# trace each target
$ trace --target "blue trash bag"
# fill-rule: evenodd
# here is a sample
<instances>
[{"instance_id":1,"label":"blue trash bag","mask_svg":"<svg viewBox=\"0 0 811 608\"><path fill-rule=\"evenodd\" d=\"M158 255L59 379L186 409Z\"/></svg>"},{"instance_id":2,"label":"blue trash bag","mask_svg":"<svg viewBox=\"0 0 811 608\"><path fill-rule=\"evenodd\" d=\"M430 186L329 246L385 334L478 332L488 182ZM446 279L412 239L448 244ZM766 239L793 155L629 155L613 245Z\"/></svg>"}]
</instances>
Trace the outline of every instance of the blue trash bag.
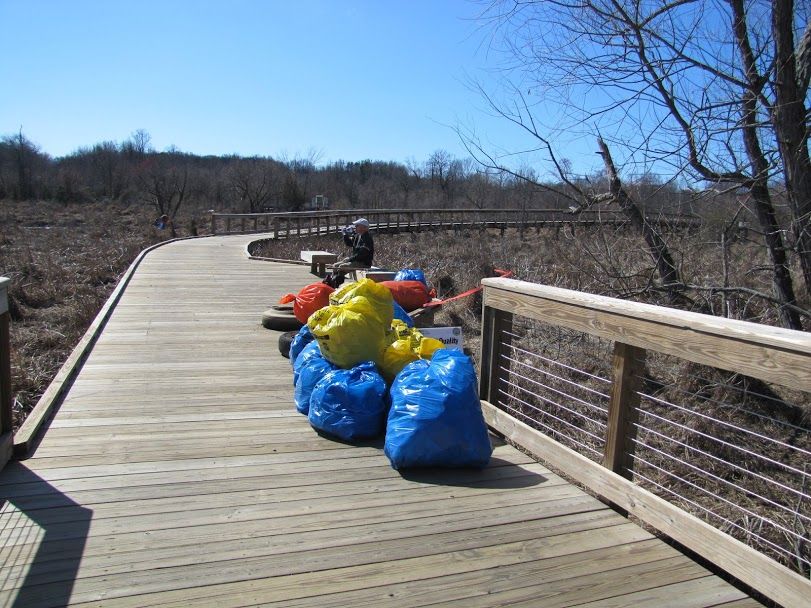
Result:
<instances>
[{"instance_id":1,"label":"blue trash bag","mask_svg":"<svg viewBox=\"0 0 811 608\"><path fill-rule=\"evenodd\" d=\"M409 327L414 327L414 321L408 314L397 302L393 300L394 319L398 319L404 322Z\"/></svg>"},{"instance_id":2,"label":"blue trash bag","mask_svg":"<svg viewBox=\"0 0 811 608\"><path fill-rule=\"evenodd\" d=\"M309 409L309 422L314 428L347 441L351 441L376 437L383 433L386 422L387 405L386 398L386 383L377 370L373 361L366 361L348 370L340 369L330 372L317 383L311 394Z\"/></svg>"},{"instance_id":3,"label":"blue trash bag","mask_svg":"<svg viewBox=\"0 0 811 608\"><path fill-rule=\"evenodd\" d=\"M294 365L297 357L308 344L315 339L306 323L294 337L290 345L289 357L291 365Z\"/></svg>"},{"instance_id":4,"label":"blue trash bag","mask_svg":"<svg viewBox=\"0 0 811 608\"><path fill-rule=\"evenodd\" d=\"M403 269L397 272L393 280L398 281L419 281L423 283L427 288L427 282L424 273L421 269Z\"/></svg>"},{"instance_id":5,"label":"blue trash bag","mask_svg":"<svg viewBox=\"0 0 811 608\"><path fill-rule=\"evenodd\" d=\"M397 375L391 387L391 408L388 415L384 452L395 469L414 467L466 467L483 468L488 464L492 449L478 396L475 370L469 357L456 350L442 349L435 352L430 362L421 360L410 363Z\"/></svg>"},{"instance_id":6,"label":"blue trash bag","mask_svg":"<svg viewBox=\"0 0 811 608\"><path fill-rule=\"evenodd\" d=\"M299 377L301 368L311 359L315 357L321 357L323 356L316 341L312 341L303 348L297 356L293 366L293 385L295 386Z\"/></svg>"},{"instance_id":7,"label":"blue trash bag","mask_svg":"<svg viewBox=\"0 0 811 608\"><path fill-rule=\"evenodd\" d=\"M307 416L309 409L309 403L312 391L317 383L329 372L338 369L337 367L325 359L321 354L320 349L309 350L311 345L308 345L302 353L297 361L298 375L295 381L294 400L297 411ZM317 342L313 342L317 346Z\"/></svg>"}]
</instances>

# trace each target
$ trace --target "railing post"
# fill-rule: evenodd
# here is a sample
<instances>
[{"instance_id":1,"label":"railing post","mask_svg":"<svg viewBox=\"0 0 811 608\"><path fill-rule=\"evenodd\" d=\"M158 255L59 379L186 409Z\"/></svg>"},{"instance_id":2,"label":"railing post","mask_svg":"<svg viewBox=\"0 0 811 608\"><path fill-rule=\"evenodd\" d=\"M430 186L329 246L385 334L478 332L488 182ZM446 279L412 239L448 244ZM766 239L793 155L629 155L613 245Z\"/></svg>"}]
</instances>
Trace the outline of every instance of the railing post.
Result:
<instances>
[{"instance_id":1,"label":"railing post","mask_svg":"<svg viewBox=\"0 0 811 608\"><path fill-rule=\"evenodd\" d=\"M494 405L498 403L500 389L504 391L504 383L508 369L507 363L501 361L502 357L508 350L511 338L508 332L512 332L513 313L489 307L484 303L483 310L480 361L480 379L479 390L480 398Z\"/></svg>"},{"instance_id":2,"label":"railing post","mask_svg":"<svg viewBox=\"0 0 811 608\"><path fill-rule=\"evenodd\" d=\"M226 222L226 232L229 233L231 232L231 223L232 219L231 217L227 217Z\"/></svg>"},{"instance_id":3,"label":"railing post","mask_svg":"<svg viewBox=\"0 0 811 608\"><path fill-rule=\"evenodd\" d=\"M214 235L218 234L217 233L216 224L216 220L217 216L216 213L212 213L211 216L211 233Z\"/></svg>"},{"instance_id":4,"label":"railing post","mask_svg":"<svg viewBox=\"0 0 811 608\"><path fill-rule=\"evenodd\" d=\"M10 358L10 316L8 302L8 287L11 279L0 277L0 470L11 459L13 448L13 426Z\"/></svg>"},{"instance_id":5,"label":"railing post","mask_svg":"<svg viewBox=\"0 0 811 608\"><path fill-rule=\"evenodd\" d=\"M631 479L633 466L634 441L637 432L638 408L640 401L639 392L645 367L646 350L620 342L615 342L613 360L613 381L608 410L608 424L603 463L605 467L622 476Z\"/></svg>"}]
</instances>

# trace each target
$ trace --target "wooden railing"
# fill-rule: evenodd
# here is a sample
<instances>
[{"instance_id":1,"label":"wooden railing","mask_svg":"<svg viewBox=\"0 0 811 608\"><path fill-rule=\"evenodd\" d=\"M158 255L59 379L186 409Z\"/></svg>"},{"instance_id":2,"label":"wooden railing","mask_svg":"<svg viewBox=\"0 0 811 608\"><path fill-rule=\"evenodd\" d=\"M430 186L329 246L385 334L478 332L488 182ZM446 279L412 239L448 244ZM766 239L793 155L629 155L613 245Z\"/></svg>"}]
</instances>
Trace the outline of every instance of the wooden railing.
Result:
<instances>
[{"instance_id":1,"label":"wooden railing","mask_svg":"<svg viewBox=\"0 0 811 608\"><path fill-rule=\"evenodd\" d=\"M8 299L8 287L11 279L0 277L0 470L10 460L13 449L13 430L12 407L11 377L10 368L10 317Z\"/></svg>"},{"instance_id":2,"label":"wooden railing","mask_svg":"<svg viewBox=\"0 0 811 608\"><path fill-rule=\"evenodd\" d=\"M807 415L811 385L811 334L609 298L508 279L484 279L480 393L486 420L493 429L582 484L621 511L633 515L697 553L751 587L784 606L808 606L811 591L811 429ZM787 420L779 414L794 411L795 417Z\"/></svg>"},{"instance_id":3,"label":"wooden railing","mask_svg":"<svg viewBox=\"0 0 811 608\"><path fill-rule=\"evenodd\" d=\"M235 214L229 213L213 213L211 217L211 234L224 234L269 232L280 238L295 236L339 233L340 229L360 217L368 219L374 229L379 231L408 232L418 232L424 230L456 230L481 227L503 229L518 226L528 227L559 226L568 224L589 225L600 223L617 224L628 221L622 213L614 211L586 210L575 215L566 210L556 209L444 209L368 209L273 213ZM693 215L656 214L649 217L649 221L662 225L691 227L698 225L699 219Z\"/></svg>"}]
</instances>

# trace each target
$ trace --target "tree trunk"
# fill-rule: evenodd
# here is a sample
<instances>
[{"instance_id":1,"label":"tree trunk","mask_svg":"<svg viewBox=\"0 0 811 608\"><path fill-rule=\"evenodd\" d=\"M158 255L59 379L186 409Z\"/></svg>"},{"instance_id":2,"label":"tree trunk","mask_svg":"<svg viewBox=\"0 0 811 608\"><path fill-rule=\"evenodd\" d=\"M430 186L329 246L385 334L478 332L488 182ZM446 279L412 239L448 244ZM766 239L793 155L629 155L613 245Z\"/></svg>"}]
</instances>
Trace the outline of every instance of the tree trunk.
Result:
<instances>
[{"instance_id":1,"label":"tree trunk","mask_svg":"<svg viewBox=\"0 0 811 608\"><path fill-rule=\"evenodd\" d=\"M806 288L811 293L811 161L808 149L808 134L806 129L805 86L799 79L793 32L794 0L773 0L772 28L775 44L775 88L776 102L772 111L772 118L783 163L785 184L793 217L792 228Z\"/></svg>"},{"instance_id":2,"label":"tree trunk","mask_svg":"<svg viewBox=\"0 0 811 608\"><path fill-rule=\"evenodd\" d=\"M782 302L790 304L796 304L791 274L789 270L787 257L780 228L778 224L767 186L765 182L752 188L752 196L755 203L755 209L760 225L763 229L768 253L773 269L773 289L776 297ZM802 331L802 326L798 312L781 306L780 312L784 327Z\"/></svg>"},{"instance_id":3,"label":"tree trunk","mask_svg":"<svg viewBox=\"0 0 811 608\"><path fill-rule=\"evenodd\" d=\"M677 292L682 288L683 282L665 241L652 224L648 222L637 205L630 197L623 187L615 167L609 150L602 138L598 138L598 144L610 182L610 192L614 200L629 220L633 228L641 234L647 244L648 252L654 262L663 285L668 291L671 300L675 300Z\"/></svg>"},{"instance_id":4,"label":"tree trunk","mask_svg":"<svg viewBox=\"0 0 811 608\"><path fill-rule=\"evenodd\" d=\"M757 217L764 234L768 254L772 264L772 279L775 296L782 302L789 304L796 304L792 278L789 268L785 246L768 187L769 165L761 148L758 132L757 102L760 80L748 35L745 10L743 0L732 0L730 4L733 12L733 30L746 73L749 86L744 92L741 102L742 137L753 176L750 182L746 184L753 198ZM799 315L794 310L781 306L780 313L784 327L801 330L802 326Z\"/></svg>"}]
</instances>

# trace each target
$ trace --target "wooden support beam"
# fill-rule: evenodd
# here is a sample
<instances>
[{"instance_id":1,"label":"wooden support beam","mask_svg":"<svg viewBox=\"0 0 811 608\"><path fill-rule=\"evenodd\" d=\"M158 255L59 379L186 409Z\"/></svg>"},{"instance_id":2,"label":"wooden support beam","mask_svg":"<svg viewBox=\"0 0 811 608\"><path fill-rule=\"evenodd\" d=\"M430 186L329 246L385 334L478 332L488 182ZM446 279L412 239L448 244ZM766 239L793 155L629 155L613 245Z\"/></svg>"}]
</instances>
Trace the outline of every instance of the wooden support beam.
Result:
<instances>
[{"instance_id":1,"label":"wooden support beam","mask_svg":"<svg viewBox=\"0 0 811 608\"><path fill-rule=\"evenodd\" d=\"M638 409L640 401L639 390L641 386L641 378L644 373L646 350L615 341L613 360L613 381L608 410L608 424L603 463L605 467L622 476L630 479L633 462L632 456L634 448L633 440L636 436L636 423L638 419Z\"/></svg>"},{"instance_id":2,"label":"wooden support beam","mask_svg":"<svg viewBox=\"0 0 811 608\"><path fill-rule=\"evenodd\" d=\"M507 362L501 357L508 349L511 339L509 334L512 330L513 314L484 305L480 360L480 398L494 404L499 403L499 389L504 389L504 381L508 372Z\"/></svg>"}]
</instances>

